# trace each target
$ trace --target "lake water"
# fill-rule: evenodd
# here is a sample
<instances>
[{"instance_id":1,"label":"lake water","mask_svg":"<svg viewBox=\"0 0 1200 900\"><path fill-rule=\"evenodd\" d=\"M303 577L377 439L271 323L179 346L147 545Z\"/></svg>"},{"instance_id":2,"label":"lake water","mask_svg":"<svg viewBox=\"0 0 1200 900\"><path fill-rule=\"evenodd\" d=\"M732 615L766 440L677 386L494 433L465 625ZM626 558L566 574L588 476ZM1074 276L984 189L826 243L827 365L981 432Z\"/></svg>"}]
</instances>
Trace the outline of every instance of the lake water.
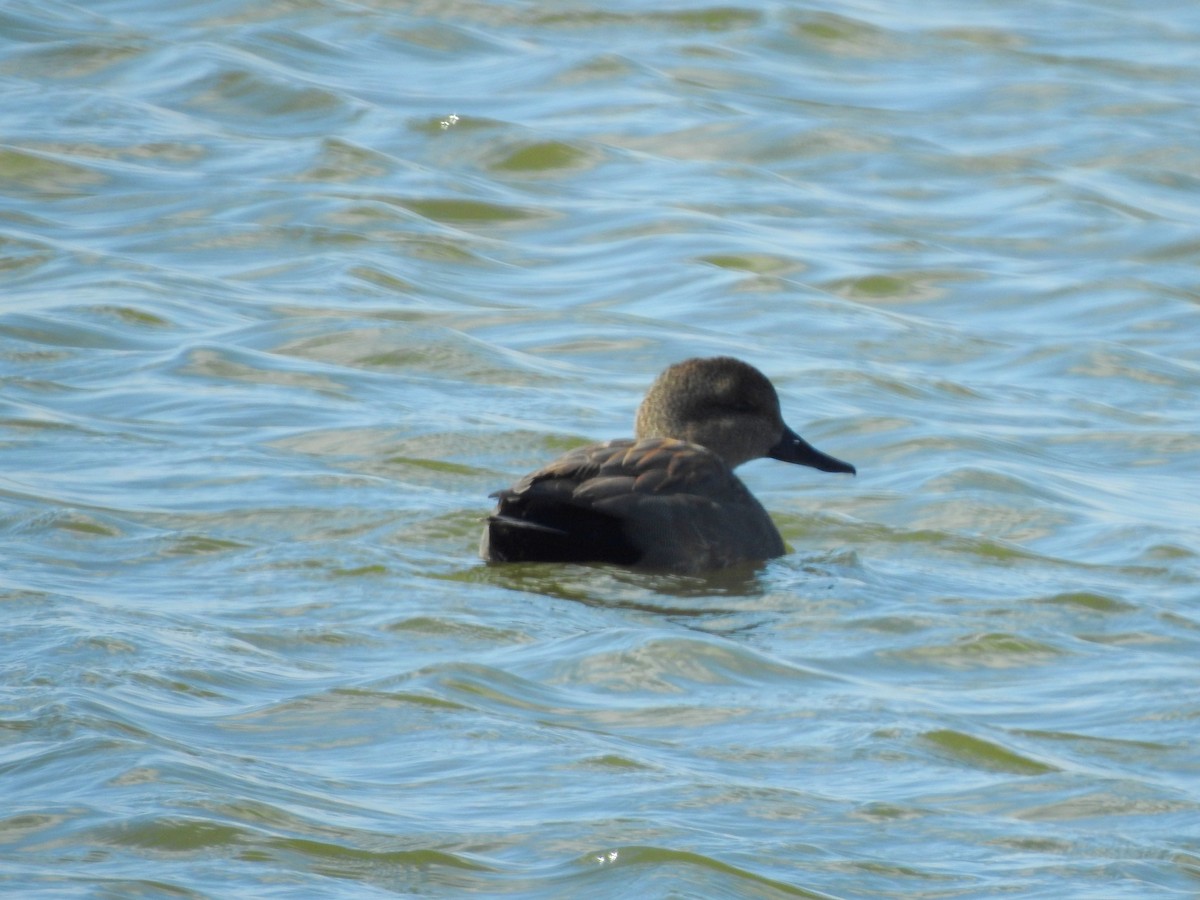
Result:
<instances>
[{"instance_id":1,"label":"lake water","mask_svg":"<svg viewBox=\"0 0 1200 900\"><path fill-rule=\"evenodd\" d=\"M1193 0L885 3L879 0L522 2L17 0L0 5L0 606L0 889L19 897L531 897L1147 898L1200 894L1200 9ZM628 434L641 392L667 363L711 353L743 356L776 381L788 421L820 448L859 467L855 479L760 460L740 471L777 521L793 552L754 571L692 579L593 566L484 566L475 552L488 495L569 446Z\"/></svg>"}]
</instances>

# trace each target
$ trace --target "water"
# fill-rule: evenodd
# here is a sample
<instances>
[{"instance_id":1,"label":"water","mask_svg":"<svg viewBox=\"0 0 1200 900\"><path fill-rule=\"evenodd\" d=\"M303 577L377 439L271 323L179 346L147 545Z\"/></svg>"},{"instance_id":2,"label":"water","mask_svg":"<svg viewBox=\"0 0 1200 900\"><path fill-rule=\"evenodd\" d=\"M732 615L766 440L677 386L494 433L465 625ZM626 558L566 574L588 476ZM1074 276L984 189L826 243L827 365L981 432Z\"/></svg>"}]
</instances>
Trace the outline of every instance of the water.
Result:
<instances>
[{"instance_id":1,"label":"water","mask_svg":"<svg viewBox=\"0 0 1200 900\"><path fill-rule=\"evenodd\" d=\"M3 606L0 885L19 896L1054 897L1193 896L1200 888L1198 718L1200 326L1196 233L1200 217L1200 14L1191 2L741 3L252 3L40 2L0 6L0 528ZM668 362L715 352L745 356L776 380L789 421L818 446L859 466L856 480L758 461L743 470L795 551L755 571L689 579L592 567L484 567L473 555L488 494L570 445L627 434L640 393Z\"/></svg>"}]
</instances>

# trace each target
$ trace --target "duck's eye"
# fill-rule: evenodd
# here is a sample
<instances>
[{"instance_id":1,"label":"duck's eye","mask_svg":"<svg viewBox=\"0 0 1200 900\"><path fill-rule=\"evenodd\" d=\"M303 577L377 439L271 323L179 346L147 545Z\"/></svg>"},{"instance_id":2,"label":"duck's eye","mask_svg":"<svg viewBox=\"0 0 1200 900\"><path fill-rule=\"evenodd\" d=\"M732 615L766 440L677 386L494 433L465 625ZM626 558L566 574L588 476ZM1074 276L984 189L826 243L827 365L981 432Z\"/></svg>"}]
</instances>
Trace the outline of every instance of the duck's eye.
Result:
<instances>
[{"instance_id":1,"label":"duck's eye","mask_svg":"<svg viewBox=\"0 0 1200 900\"><path fill-rule=\"evenodd\" d=\"M743 400L739 400L731 403L729 407L733 412L744 414L755 412L755 407L753 403Z\"/></svg>"}]
</instances>

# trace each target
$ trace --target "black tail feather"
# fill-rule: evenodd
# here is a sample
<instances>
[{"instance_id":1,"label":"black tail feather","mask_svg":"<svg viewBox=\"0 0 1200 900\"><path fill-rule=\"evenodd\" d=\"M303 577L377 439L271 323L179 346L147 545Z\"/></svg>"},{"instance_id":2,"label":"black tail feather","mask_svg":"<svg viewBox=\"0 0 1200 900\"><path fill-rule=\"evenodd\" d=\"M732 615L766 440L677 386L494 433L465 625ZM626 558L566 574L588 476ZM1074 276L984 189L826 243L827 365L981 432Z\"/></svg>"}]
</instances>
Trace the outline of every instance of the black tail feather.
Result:
<instances>
[{"instance_id":1,"label":"black tail feather","mask_svg":"<svg viewBox=\"0 0 1200 900\"><path fill-rule=\"evenodd\" d=\"M499 562L607 562L625 565L636 564L641 554L628 539L619 520L611 516L578 506L565 506L559 503L540 503L527 496L511 495L502 499L500 510L487 519L487 559Z\"/></svg>"}]
</instances>

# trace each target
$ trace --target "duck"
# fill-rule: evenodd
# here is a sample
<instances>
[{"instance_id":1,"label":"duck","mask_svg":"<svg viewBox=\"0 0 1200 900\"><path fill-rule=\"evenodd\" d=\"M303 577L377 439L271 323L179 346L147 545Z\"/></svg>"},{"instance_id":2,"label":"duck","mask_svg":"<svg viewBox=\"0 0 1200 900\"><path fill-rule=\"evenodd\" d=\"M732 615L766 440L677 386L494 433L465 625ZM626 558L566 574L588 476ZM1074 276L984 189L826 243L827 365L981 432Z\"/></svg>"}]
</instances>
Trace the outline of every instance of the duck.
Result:
<instances>
[{"instance_id":1,"label":"duck","mask_svg":"<svg viewBox=\"0 0 1200 900\"><path fill-rule=\"evenodd\" d=\"M575 448L519 480L514 486L493 493L497 506L485 520L479 554L488 562L609 563L624 567L694 575L785 555L787 548L771 517L733 470L747 461L766 457L831 473L857 474L854 466L816 449L785 424L775 386L760 370L738 358L722 356L687 359L667 367L651 385L635 416L635 436Z\"/></svg>"}]
</instances>

